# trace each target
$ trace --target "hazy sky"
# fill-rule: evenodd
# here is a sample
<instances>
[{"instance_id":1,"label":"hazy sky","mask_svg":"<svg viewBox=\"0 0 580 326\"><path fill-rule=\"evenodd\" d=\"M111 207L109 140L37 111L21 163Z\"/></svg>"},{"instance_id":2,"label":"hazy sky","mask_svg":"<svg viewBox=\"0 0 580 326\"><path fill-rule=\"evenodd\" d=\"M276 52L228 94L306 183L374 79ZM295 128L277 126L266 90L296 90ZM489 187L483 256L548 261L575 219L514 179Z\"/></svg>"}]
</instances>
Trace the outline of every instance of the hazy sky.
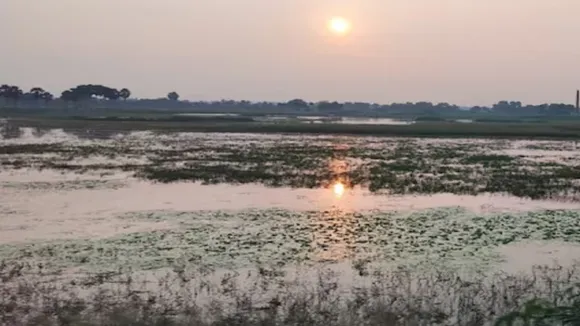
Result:
<instances>
[{"instance_id":1,"label":"hazy sky","mask_svg":"<svg viewBox=\"0 0 580 326\"><path fill-rule=\"evenodd\" d=\"M580 87L580 0L163 0L0 0L0 29L3 35L0 45L0 83L16 84L28 89L38 85L56 93L81 83L101 83L115 87L129 87L136 97L160 97L173 90L190 99L286 100L299 97L309 100L372 101L383 103L426 100L436 102L445 101L462 105L489 104L501 99L520 100L526 103L573 102L575 90ZM354 28L348 37L331 36L326 29L328 19L336 15L350 19Z\"/></svg>"}]
</instances>

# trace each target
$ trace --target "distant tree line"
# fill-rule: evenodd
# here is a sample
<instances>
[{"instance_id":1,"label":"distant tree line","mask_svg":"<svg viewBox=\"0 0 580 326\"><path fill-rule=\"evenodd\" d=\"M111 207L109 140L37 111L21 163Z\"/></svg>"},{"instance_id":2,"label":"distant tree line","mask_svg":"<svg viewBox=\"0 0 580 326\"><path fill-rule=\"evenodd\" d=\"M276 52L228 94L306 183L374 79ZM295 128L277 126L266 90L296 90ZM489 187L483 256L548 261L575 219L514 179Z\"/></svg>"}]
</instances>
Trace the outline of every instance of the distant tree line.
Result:
<instances>
[{"instance_id":1,"label":"distant tree line","mask_svg":"<svg viewBox=\"0 0 580 326\"><path fill-rule=\"evenodd\" d=\"M26 93L18 86L4 84L0 86L0 99L5 106L18 107L21 102L27 102L28 105L31 101L42 102L46 105L54 100L58 100L62 102L78 104L83 102L88 103L95 100L105 100L109 101L126 100L131 97L131 91L126 88L118 89L102 85L91 84L79 85L62 92L58 98L55 98L54 95L40 87L35 87ZM176 101L179 99L179 94L175 92L169 92L166 98L167 100Z\"/></svg>"},{"instance_id":2,"label":"distant tree line","mask_svg":"<svg viewBox=\"0 0 580 326\"><path fill-rule=\"evenodd\" d=\"M26 108L31 107L57 108L61 107L78 108L115 108L138 109L172 109L211 112L258 113L304 113L370 115L377 115L438 116L466 114L481 115L491 114L513 116L524 116L553 115L562 116L579 114L574 106L569 104L556 104L524 105L518 101L501 101L489 107L483 106L476 106L469 108L464 108L446 103L415 102L383 104L360 102L342 102L331 101L309 102L302 99L295 99L285 102L259 102L226 100L214 101L183 101L177 92L169 92L165 97L153 99L142 99L132 98L132 92L127 88L118 89L104 85L84 84L65 90L57 97L40 87L35 87L26 92L16 85L0 85L0 107Z\"/></svg>"},{"instance_id":3,"label":"distant tree line","mask_svg":"<svg viewBox=\"0 0 580 326\"><path fill-rule=\"evenodd\" d=\"M34 87L28 92L23 92L18 86L6 85L0 85L0 98L9 104L13 105L17 105L20 100L24 100L40 102L41 101L45 102L49 102L53 100L54 96L50 93L39 87Z\"/></svg>"}]
</instances>

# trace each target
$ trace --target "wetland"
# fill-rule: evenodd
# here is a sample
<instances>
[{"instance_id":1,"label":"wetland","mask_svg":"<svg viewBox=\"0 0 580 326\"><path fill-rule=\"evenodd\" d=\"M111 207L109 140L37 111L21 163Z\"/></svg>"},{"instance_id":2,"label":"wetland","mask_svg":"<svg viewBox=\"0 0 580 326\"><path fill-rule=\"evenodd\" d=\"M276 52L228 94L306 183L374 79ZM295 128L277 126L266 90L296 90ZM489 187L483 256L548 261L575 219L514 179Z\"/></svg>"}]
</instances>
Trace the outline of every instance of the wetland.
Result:
<instances>
[{"instance_id":1,"label":"wetland","mask_svg":"<svg viewBox=\"0 0 580 326\"><path fill-rule=\"evenodd\" d=\"M105 321L141 318L145 326L161 320L178 325L407 325L411 324L486 325L537 297L546 298L561 306L575 302L568 292L578 280L576 260L580 253L580 156L575 139L434 138L288 133L226 133L156 130L56 128L44 125L27 127L5 121L0 128L0 254L2 323L14 325L23 318L44 318L61 326L55 316L81 320L84 315L96 314ZM49 316L43 310L48 305L61 307L59 313ZM95 301L103 307L95 311Z\"/></svg>"}]
</instances>

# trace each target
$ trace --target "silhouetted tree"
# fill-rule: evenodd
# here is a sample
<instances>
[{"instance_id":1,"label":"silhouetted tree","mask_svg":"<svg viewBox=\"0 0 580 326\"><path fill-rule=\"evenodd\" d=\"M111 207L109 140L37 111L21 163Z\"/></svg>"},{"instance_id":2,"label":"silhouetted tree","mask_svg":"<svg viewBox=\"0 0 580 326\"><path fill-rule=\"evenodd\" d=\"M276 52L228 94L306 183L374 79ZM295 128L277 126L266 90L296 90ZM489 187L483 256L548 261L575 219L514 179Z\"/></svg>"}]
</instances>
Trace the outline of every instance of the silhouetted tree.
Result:
<instances>
[{"instance_id":1,"label":"silhouetted tree","mask_svg":"<svg viewBox=\"0 0 580 326\"><path fill-rule=\"evenodd\" d=\"M333 102L322 101L317 104L317 106L320 111L327 112L334 112L342 110L343 106L343 104L336 102L337 101Z\"/></svg>"},{"instance_id":2,"label":"silhouetted tree","mask_svg":"<svg viewBox=\"0 0 580 326\"><path fill-rule=\"evenodd\" d=\"M470 108L470 112L475 113L480 113L489 112L489 108L485 107L477 106Z\"/></svg>"},{"instance_id":3,"label":"silhouetted tree","mask_svg":"<svg viewBox=\"0 0 580 326\"><path fill-rule=\"evenodd\" d=\"M309 106L307 102L301 99L294 99L287 102L288 107L289 106L297 108L308 108Z\"/></svg>"},{"instance_id":4,"label":"silhouetted tree","mask_svg":"<svg viewBox=\"0 0 580 326\"><path fill-rule=\"evenodd\" d=\"M76 104L76 103L79 99L78 96L77 92L76 94L73 90L65 90L67 91L63 91L60 97L61 100L66 102L69 104L73 103Z\"/></svg>"},{"instance_id":5,"label":"silhouetted tree","mask_svg":"<svg viewBox=\"0 0 580 326\"><path fill-rule=\"evenodd\" d=\"M575 107L576 106L569 104L550 104L548 108L550 114L559 115L570 115L576 112Z\"/></svg>"},{"instance_id":6,"label":"silhouetted tree","mask_svg":"<svg viewBox=\"0 0 580 326\"><path fill-rule=\"evenodd\" d=\"M168 93L167 97L168 99L173 101L177 101L179 98L180 97L178 93L173 91L173 92Z\"/></svg>"},{"instance_id":7,"label":"silhouetted tree","mask_svg":"<svg viewBox=\"0 0 580 326\"><path fill-rule=\"evenodd\" d=\"M39 87L33 87L29 92L34 98L35 100L39 100L41 99L43 94L45 93L44 89L43 89Z\"/></svg>"},{"instance_id":8,"label":"silhouetted tree","mask_svg":"<svg viewBox=\"0 0 580 326\"><path fill-rule=\"evenodd\" d=\"M130 89L124 88L120 90L119 93L120 98L124 99L122 100L127 100L131 95Z\"/></svg>"},{"instance_id":9,"label":"silhouetted tree","mask_svg":"<svg viewBox=\"0 0 580 326\"><path fill-rule=\"evenodd\" d=\"M102 85L87 84L85 85L80 85L63 92L61 95L61 99L67 102L76 102L89 101L95 99L118 100L122 96L121 92L114 88L109 87ZM128 93L123 95L131 94L131 93L127 90Z\"/></svg>"},{"instance_id":10,"label":"silhouetted tree","mask_svg":"<svg viewBox=\"0 0 580 326\"><path fill-rule=\"evenodd\" d=\"M106 87L104 90L103 97L109 100L117 100L122 97L119 91L115 89Z\"/></svg>"},{"instance_id":11,"label":"silhouetted tree","mask_svg":"<svg viewBox=\"0 0 580 326\"><path fill-rule=\"evenodd\" d=\"M4 98L7 103L10 103L17 107L19 99L23 96L24 93L18 86L6 85L7 84L0 86L0 97Z\"/></svg>"},{"instance_id":12,"label":"silhouetted tree","mask_svg":"<svg viewBox=\"0 0 580 326\"><path fill-rule=\"evenodd\" d=\"M46 103L47 103L53 100L54 98L53 94L52 94L49 92L45 91L42 95L42 97L41 97L45 102Z\"/></svg>"},{"instance_id":13,"label":"silhouetted tree","mask_svg":"<svg viewBox=\"0 0 580 326\"><path fill-rule=\"evenodd\" d=\"M25 97L31 98L33 100L37 102L41 101L41 99L44 103L44 105L45 105L53 99L53 95L42 88L40 87L34 87L28 92L30 93L25 94Z\"/></svg>"},{"instance_id":14,"label":"silhouetted tree","mask_svg":"<svg viewBox=\"0 0 580 326\"><path fill-rule=\"evenodd\" d=\"M10 86L6 84L4 84L0 86L0 97L5 98L6 98L6 94L8 93Z\"/></svg>"}]
</instances>

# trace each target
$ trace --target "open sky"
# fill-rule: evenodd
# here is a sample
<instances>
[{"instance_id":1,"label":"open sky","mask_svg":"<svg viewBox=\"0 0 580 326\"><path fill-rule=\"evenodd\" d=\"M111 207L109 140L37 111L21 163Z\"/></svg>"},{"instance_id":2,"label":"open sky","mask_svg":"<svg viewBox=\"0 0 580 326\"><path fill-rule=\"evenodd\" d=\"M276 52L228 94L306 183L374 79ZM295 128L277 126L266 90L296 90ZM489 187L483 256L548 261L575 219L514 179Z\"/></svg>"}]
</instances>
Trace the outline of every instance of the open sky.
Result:
<instances>
[{"instance_id":1,"label":"open sky","mask_svg":"<svg viewBox=\"0 0 580 326\"><path fill-rule=\"evenodd\" d=\"M0 0L0 29L3 35L0 44L0 83L16 84L26 88L41 86L56 93L81 83L100 83L119 88L128 87L136 97L161 97L173 90L192 100L234 99L283 101L295 98L313 100L364 101L386 103L424 100L469 105L491 104L499 100L520 100L526 103L562 102L573 103L576 90L580 85L580 0L217 0ZM334 16L341 16L351 21L352 29L346 36L334 35L327 30L328 20Z\"/></svg>"}]
</instances>

